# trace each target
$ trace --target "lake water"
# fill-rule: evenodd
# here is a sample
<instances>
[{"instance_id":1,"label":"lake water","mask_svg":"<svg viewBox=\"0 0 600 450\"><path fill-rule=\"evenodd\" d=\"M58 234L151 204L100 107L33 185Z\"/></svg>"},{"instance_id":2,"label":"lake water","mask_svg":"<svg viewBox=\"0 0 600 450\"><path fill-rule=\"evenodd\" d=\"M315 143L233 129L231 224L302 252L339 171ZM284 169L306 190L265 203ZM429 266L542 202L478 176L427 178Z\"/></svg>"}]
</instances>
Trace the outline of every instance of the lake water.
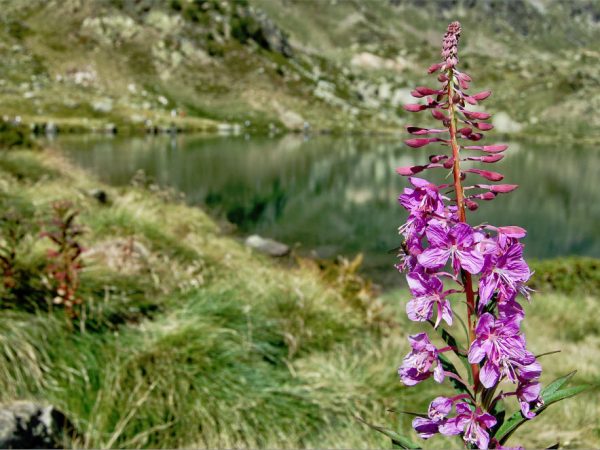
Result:
<instances>
[{"instance_id":1,"label":"lake water","mask_svg":"<svg viewBox=\"0 0 600 450\"><path fill-rule=\"evenodd\" d=\"M237 225L240 235L255 233L293 245L298 244L300 251L313 252L322 257L349 256L362 252L365 256L364 270L381 283L388 284L399 278L393 267L395 256L387 252L400 244L397 228L407 216L396 201L407 181L393 172L396 166L424 163L430 150L407 148L399 138L318 136L309 138L295 135L281 137L181 136L116 137L88 136L59 136L51 143L79 165L94 172L104 181L114 185L126 185L140 168L160 184L173 187L185 193L189 204L199 205ZM486 221L495 225L518 225L527 228L526 253L529 257L544 258L567 255L586 255L600 257L600 149L582 146L560 146L513 142L502 162L486 167L505 173L505 182L521 185L517 191L482 204L479 210L468 215L472 224Z\"/></svg>"}]
</instances>

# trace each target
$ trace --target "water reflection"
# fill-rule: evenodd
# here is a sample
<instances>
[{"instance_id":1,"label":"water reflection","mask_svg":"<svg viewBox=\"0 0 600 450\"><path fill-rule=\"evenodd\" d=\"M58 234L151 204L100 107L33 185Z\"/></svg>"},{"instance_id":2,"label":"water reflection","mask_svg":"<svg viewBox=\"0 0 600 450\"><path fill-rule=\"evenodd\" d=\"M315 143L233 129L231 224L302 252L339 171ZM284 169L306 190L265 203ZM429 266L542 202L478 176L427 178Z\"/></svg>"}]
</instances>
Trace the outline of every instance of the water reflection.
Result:
<instances>
[{"instance_id":1,"label":"water reflection","mask_svg":"<svg viewBox=\"0 0 600 450\"><path fill-rule=\"evenodd\" d=\"M162 184L173 186L186 193L189 203L206 205L214 213L225 216L245 233L254 232L292 244L297 242L306 250L315 250L323 257L361 252L366 254L366 269L382 281L393 274L394 257L386 251L398 245L397 228L406 216L395 200L407 182L393 172L396 166L423 163L427 151L408 149L396 138L318 136L307 140L303 136L289 135L281 138L169 136L127 138L83 136L61 136L54 142L79 164L94 171L104 180L113 184L127 184L139 168ZM479 211L470 215L473 223L484 220L497 225L518 224L528 229L526 254L540 258L574 254L600 257L600 200L596 184L600 167L597 149L578 146L569 148L513 142L506 158L494 167L506 175L506 182L520 184L520 190L482 205Z\"/></svg>"}]
</instances>

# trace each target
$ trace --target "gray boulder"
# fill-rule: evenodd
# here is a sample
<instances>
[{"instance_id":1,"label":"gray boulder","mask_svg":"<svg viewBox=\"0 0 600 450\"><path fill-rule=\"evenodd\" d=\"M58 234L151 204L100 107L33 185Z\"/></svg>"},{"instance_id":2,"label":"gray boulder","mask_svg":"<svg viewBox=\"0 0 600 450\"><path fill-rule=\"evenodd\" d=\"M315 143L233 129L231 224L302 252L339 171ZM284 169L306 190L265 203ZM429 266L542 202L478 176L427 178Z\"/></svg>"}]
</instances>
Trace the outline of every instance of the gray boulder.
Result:
<instances>
[{"instance_id":1,"label":"gray boulder","mask_svg":"<svg viewBox=\"0 0 600 450\"><path fill-rule=\"evenodd\" d=\"M74 427L64 414L52 406L29 401L17 401L0 405L0 448L65 448L64 438L68 435L75 436Z\"/></svg>"}]
</instances>

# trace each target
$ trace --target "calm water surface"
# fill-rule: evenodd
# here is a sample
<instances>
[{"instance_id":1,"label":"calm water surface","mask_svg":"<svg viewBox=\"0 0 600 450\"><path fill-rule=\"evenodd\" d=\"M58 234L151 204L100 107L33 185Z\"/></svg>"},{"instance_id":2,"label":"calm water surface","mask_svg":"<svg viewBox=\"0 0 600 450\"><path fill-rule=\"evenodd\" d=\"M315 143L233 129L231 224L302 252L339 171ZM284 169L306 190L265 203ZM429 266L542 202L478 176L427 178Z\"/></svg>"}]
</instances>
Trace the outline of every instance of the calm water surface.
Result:
<instances>
[{"instance_id":1,"label":"calm water surface","mask_svg":"<svg viewBox=\"0 0 600 450\"><path fill-rule=\"evenodd\" d=\"M290 244L298 243L302 250L326 257L364 253L366 272L385 284L396 278L393 266L396 258L387 251L399 245L397 228L407 216L396 200L407 181L393 172L396 166L423 163L429 150L407 148L396 138L318 136L309 139L293 135L275 138L263 137L200 137L187 135L175 137L167 136L133 137L60 136L53 142L73 161L97 174L102 180L115 185L126 185L140 168L160 184L174 187L186 194L189 203L201 205L236 224L242 233L257 233ZM544 258L567 255L586 255L600 257L600 194L597 187L600 175L600 149L581 146L562 147L527 143L512 142L505 159L492 167L506 174L505 182L519 184L519 190L481 205L478 211L470 214L470 223L486 221L496 225L519 225L527 228L526 252L529 257Z\"/></svg>"}]
</instances>

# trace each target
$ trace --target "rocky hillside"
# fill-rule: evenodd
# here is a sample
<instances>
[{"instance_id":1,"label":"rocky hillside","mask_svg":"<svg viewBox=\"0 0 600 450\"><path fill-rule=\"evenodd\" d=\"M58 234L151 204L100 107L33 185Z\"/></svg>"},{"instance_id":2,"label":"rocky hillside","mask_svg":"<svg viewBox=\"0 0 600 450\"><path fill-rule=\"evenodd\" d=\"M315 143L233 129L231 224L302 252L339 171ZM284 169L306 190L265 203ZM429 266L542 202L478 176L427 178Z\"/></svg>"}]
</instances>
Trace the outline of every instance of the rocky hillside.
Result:
<instances>
[{"instance_id":1,"label":"rocky hillside","mask_svg":"<svg viewBox=\"0 0 600 450\"><path fill-rule=\"evenodd\" d=\"M423 70L437 58L440 38L448 21L458 19L464 23L462 65L474 77L476 87L495 89L495 100L489 104L497 114L495 123L500 132L538 134L560 129L583 139L600 123L600 116L592 113L600 107L600 75L596 69L600 61L600 6L595 1L525 0L453 0L435 1L399 0L364 2L357 0L72 0L42 1L0 0L0 99L4 116L35 126L67 130L168 127L173 123L186 129L254 130L395 130L407 119L400 105L409 99L410 86L428 81Z\"/></svg>"}]
</instances>

